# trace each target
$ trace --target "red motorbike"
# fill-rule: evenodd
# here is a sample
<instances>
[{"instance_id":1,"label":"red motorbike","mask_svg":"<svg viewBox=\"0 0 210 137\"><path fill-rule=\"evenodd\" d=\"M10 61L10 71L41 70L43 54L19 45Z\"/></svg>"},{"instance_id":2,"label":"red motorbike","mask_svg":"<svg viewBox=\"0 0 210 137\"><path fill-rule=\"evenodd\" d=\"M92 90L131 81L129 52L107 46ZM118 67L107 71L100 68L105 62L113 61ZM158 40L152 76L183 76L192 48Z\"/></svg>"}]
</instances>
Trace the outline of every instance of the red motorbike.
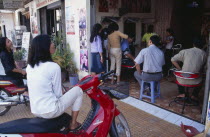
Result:
<instances>
[{"instance_id":1,"label":"red motorbike","mask_svg":"<svg viewBox=\"0 0 210 137\"><path fill-rule=\"evenodd\" d=\"M25 98L22 94L25 92L27 88L25 87L18 87L15 85L10 81L4 80L0 80L0 116L2 116L8 112L10 110L11 106L15 106L19 104L23 104L27 105L28 101L29 102L28 98Z\"/></svg>"},{"instance_id":2,"label":"red motorbike","mask_svg":"<svg viewBox=\"0 0 210 137\"><path fill-rule=\"evenodd\" d=\"M131 137L131 133L127 122L125 118L121 112L117 109L112 98L120 99L128 97L127 96L114 90L104 90L100 89L100 86L107 76L113 73L111 70L110 72L93 76L89 75L80 80L78 84L76 85L83 89L84 92L90 97L91 101L91 109L88 114L81 126L74 130L64 130L66 126L64 125L59 125L59 123L56 119L28 118L20 119L1 124L0 125L0 137L10 137L10 135L14 136L14 133L18 137L107 137L108 133L112 137ZM70 123L66 120L65 120L68 124Z\"/></svg>"}]
</instances>

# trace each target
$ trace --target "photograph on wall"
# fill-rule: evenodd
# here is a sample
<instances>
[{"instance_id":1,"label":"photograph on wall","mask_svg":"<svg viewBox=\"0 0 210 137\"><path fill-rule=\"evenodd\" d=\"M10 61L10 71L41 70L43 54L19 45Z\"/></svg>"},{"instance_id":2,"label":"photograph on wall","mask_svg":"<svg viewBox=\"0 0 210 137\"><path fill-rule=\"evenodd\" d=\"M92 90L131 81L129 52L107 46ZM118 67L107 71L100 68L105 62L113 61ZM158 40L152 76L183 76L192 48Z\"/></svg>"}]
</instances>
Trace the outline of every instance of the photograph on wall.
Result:
<instances>
[{"instance_id":1,"label":"photograph on wall","mask_svg":"<svg viewBox=\"0 0 210 137\"><path fill-rule=\"evenodd\" d=\"M124 8L130 13L151 13L151 4L152 6L151 0L121 0L122 9L123 8Z\"/></svg>"},{"instance_id":2,"label":"photograph on wall","mask_svg":"<svg viewBox=\"0 0 210 137\"><path fill-rule=\"evenodd\" d=\"M80 8L79 10L78 8L79 22L79 33L80 49L80 70L88 72L88 57L87 42L86 26L86 9L84 8Z\"/></svg>"},{"instance_id":3,"label":"photograph on wall","mask_svg":"<svg viewBox=\"0 0 210 137\"><path fill-rule=\"evenodd\" d=\"M109 12L108 6L109 4L108 0L99 0L99 10L98 8L99 12Z\"/></svg>"},{"instance_id":4,"label":"photograph on wall","mask_svg":"<svg viewBox=\"0 0 210 137\"><path fill-rule=\"evenodd\" d=\"M79 32L80 45L80 49L87 49L87 44L86 33L86 29L80 29Z\"/></svg>"},{"instance_id":5,"label":"photograph on wall","mask_svg":"<svg viewBox=\"0 0 210 137\"><path fill-rule=\"evenodd\" d=\"M35 2L32 2L31 5L31 15L30 13L31 17L30 20L31 18L30 22L31 20L31 26L32 32L31 30L32 34L38 34L39 30L38 29L37 17L36 6Z\"/></svg>"},{"instance_id":6,"label":"photograph on wall","mask_svg":"<svg viewBox=\"0 0 210 137\"><path fill-rule=\"evenodd\" d=\"M81 49L80 52L80 70L88 72L88 50L86 49Z\"/></svg>"},{"instance_id":7,"label":"photograph on wall","mask_svg":"<svg viewBox=\"0 0 210 137\"><path fill-rule=\"evenodd\" d=\"M80 10L79 8L79 28L81 29L85 29L86 27L86 12L85 8L81 8Z\"/></svg>"},{"instance_id":8,"label":"photograph on wall","mask_svg":"<svg viewBox=\"0 0 210 137\"><path fill-rule=\"evenodd\" d=\"M66 31L67 35L75 35L75 19L74 14L72 14L70 5L69 7L66 7Z\"/></svg>"}]
</instances>

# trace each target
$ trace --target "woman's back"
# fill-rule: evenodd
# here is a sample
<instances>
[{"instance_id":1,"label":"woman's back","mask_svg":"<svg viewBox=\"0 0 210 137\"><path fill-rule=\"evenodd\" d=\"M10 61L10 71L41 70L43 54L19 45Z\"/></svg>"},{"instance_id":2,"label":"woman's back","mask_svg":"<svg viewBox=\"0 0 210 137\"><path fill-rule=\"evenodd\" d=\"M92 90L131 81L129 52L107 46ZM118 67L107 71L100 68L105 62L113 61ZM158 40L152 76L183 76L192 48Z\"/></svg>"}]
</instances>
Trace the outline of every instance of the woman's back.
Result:
<instances>
[{"instance_id":1,"label":"woman's back","mask_svg":"<svg viewBox=\"0 0 210 137\"><path fill-rule=\"evenodd\" d=\"M60 79L61 73L60 67L55 63L53 62L46 62L44 63L39 63L38 67L36 64L33 68L29 65L28 64L26 71L27 71L27 75L29 92L30 102L32 113L36 114L37 115L54 111L56 110L55 104L58 99L58 98L62 96L61 85L61 77Z\"/></svg>"}]
</instances>

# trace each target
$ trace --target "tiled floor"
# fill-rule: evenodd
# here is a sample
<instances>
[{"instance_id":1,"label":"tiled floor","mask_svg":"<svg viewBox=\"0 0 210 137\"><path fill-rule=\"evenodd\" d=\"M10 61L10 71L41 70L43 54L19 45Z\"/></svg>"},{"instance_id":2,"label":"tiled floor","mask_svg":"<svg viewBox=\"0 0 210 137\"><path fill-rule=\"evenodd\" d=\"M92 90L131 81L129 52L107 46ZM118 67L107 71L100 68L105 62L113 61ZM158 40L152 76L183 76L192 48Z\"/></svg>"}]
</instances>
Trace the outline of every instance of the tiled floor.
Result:
<instances>
[{"instance_id":1,"label":"tiled floor","mask_svg":"<svg viewBox=\"0 0 210 137\"><path fill-rule=\"evenodd\" d=\"M169 103L178 95L178 91L177 86L173 81L175 80L173 78L167 79L164 78L160 83L161 85L161 96L160 98L156 98L156 102L153 104L155 105L165 109L176 113L187 117L197 121L200 121L201 118L202 104L204 102L200 101L200 106L186 106L185 111L184 109L184 114L181 114L182 108L182 106L178 104L174 103L173 102L169 108ZM130 96L135 98L138 99L139 99L140 93L140 87L138 83L138 81L137 83L131 75L130 78L131 79L123 79L123 81L129 81L130 85L129 86L129 92ZM150 99L143 98L143 101L150 103Z\"/></svg>"},{"instance_id":2,"label":"tiled floor","mask_svg":"<svg viewBox=\"0 0 210 137\"><path fill-rule=\"evenodd\" d=\"M182 132L180 127L179 126L179 125L172 124L166 121L147 113L141 110L126 103L123 102L127 100L121 101L115 100L114 101L116 104L118 109L123 113L129 125L131 131L132 137L185 137L184 133ZM3 116L0 117L0 123L1 123L21 118L27 118L34 117L30 112L30 108L29 106L21 105L17 105L19 106L12 107L10 111ZM80 111L78 120L81 124L84 121L91 107L91 103L89 98L84 93L82 107ZM71 113L70 108L69 110L68 108L67 113ZM130 97L126 100L132 99ZM139 102L141 102L135 99L133 99Z\"/></svg>"}]
</instances>

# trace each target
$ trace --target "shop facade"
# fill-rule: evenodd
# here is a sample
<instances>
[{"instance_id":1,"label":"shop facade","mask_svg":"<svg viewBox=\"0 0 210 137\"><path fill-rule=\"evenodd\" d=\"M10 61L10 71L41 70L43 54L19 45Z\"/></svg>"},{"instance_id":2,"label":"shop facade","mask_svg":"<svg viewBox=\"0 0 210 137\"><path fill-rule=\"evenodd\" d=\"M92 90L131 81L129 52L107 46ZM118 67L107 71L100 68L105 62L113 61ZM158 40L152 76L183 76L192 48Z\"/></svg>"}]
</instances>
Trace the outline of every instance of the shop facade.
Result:
<instances>
[{"instance_id":1,"label":"shop facade","mask_svg":"<svg viewBox=\"0 0 210 137\"><path fill-rule=\"evenodd\" d=\"M202 22L194 23L190 26L184 23L187 19L193 22L200 19L200 15L206 14L206 16L210 15L208 11L200 13L200 9L191 9L191 2L187 3L181 3L174 0L139 0L135 5L135 1L117 0L76 0L34 0L27 4L24 8L29 7L30 17L30 24L32 36L34 37L39 34L43 34L56 35L60 32L65 35L65 40L66 44L69 44L71 49L74 53L74 59L79 70L79 77L81 78L86 75L89 74L91 62L90 61L90 53L89 40L91 28L95 23L101 23L105 17L109 19L117 23L118 23L121 32L127 33L131 31L135 34L137 47L136 48L136 55L141 48L141 37L146 31L148 25L154 25L155 31L163 40L165 40L166 34L166 29L169 28L176 30L175 34L177 35L178 42L183 43L187 49L190 44L191 39L183 37L193 32L197 32L201 33L202 27ZM205 97L206 97L203 109L203 112L201 121L204 123L207 115L207 121L208 123L207 105L209 98L208 89L206 86L205 93ZM202 4L206 6L205 9L209 10L208 2L203 0ZM181 18L180 15L183 11L187 13L183 16L186 18ZM189 14L191 11L196 13L195 16ZM183 31L185 26L188 26L185 31ZM183 10L187 8L190 11ZM187 7L183 7L184 4Z\"/></svg>"}]
</instances>

